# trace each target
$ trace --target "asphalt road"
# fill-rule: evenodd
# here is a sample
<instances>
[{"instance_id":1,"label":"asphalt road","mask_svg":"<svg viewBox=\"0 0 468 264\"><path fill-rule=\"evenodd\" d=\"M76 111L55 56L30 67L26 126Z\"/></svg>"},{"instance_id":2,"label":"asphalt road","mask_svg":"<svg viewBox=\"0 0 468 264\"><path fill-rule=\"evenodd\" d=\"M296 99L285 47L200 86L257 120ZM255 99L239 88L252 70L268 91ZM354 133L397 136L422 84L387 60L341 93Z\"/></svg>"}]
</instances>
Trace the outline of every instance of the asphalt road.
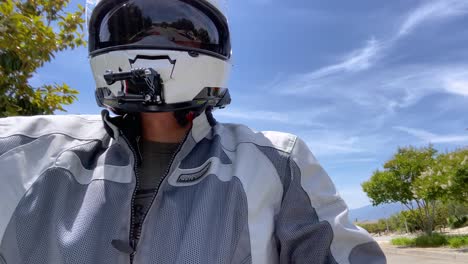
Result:
<instances>
[{"instance_id":1,"label":"asphalt road","mask_svg":"<svg viewBox=\"0 0 468 264\"><path fill-rule=\"evenodd\" d=\"M464 263L462 262L454 262L453 260L449 262L448 260L420 256L402 255L390 254L386 254L387 260L387 264L403 264L407 263L414 264L436 264L457 263Z\"/></svg>"},{"instance_id":2,"label":"asphalt road","mask_svg":"<svg viewBox=\"0 0 468 264\"><path fill-rule=\"evenodd\" d=\"M421 254L408 254L404 253L400 254L393 251L389 252L383 248L387 258L387 264L407 264L405 263L414 264L442 264L451 263L449 264L468 263L466 259L458 259L446 258L442 258L438 256L433 256L429 253L425 256Z\"/></svg>"}]
</instances>

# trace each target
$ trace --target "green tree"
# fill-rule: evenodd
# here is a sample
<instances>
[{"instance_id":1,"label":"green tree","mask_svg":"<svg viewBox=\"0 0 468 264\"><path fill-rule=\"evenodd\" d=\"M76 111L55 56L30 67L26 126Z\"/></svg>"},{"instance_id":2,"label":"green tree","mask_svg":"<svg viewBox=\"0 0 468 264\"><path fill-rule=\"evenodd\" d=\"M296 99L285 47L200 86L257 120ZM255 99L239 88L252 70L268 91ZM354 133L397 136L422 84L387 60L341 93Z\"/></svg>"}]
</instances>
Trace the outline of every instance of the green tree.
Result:
<instances>
[{"instance_id":1,"label":"green tree","mask_svg":"<svg viewBox=\"0 0 468 264\"><path fill-rule=\"evenodd\" d=\"M440 187L440 178L444 176L427 172L434 166L437 151L431 146L427 147L418 149L413 147L399 148L396 154L388 161L384 165L384 169L375 171L370 180L363 183L362 187L374 205L396 202L400 202L413 212L416 213L418 224L427 234L431 234L434 227L434 221L436 213L436 202L440 196L444 196L444 189Z\"/></svg>"},{"instance_id":2,"label":"green tree","mask_svg":"<svg viewBox=\"0 0 468 264\"><path fill-rule=\"evenodd\" d=\"M408 228L407 232L408 231L411 233L422 229L419 218L418 213L416 210L409 210L407 211L403 211L398 214L398 217L403 224L406 232L406 228Z\"/></svg>"},{"instance_id":3,"label":"green tree","mask_svg":"<svg viewBox=\"0 0 468 264\"><path fill-rule=\"evenodd\" d=\"M401 233L405 233L410 232L410 229L408 225L408 221L401 211L400 213L393 214L393 215L389 217L388 221L390 228L390 230L395 231L397 231Z\"/></svg>"},{"instance_id":4,"label":"green tree","mask_svg":"<svg viewBox=\"0 0 468 264\"><path fill-rule=\"evenodd\" d=\"M65 111L62 105L69 105L76 99L77 91L65 84L49 84L38 87L33 87L27 82L39 68L52 59L57 52L86 44L83 39L84 7L78 6L77 12L66 12L65 10L70 0L24 0L20 1L4 0L0 3L0 117L18 115L53 114L55 110Z\"/></svg>"},{"instance_id":5,"label":"green tree","mask_svg":"<svg viewBox=\"0 0 468 264\"><path fill-rule=\"evenodd\" d=\"M468 148L460 149L444 154L438 155L434 168L431 172L443 177L445 181L442 187L444 190L444 196L443 198L445 202L454 202L468 205Z\"/></svg>"},{"instance_id":6,"label":"green tree","mask_svg":"<svg viewBox=\"0 0 468 264\"><path fill-rule=\"evenodd\" d=\"M464 224L465 221L462 219L468 217L468 203L462 203L454 201L450 201L443 205L446 207L447 214L446 219L447 217L447 224L453 228L454 227L456 228L455 224L456 225L460 224Z\"/></svg>"}]
</instances>

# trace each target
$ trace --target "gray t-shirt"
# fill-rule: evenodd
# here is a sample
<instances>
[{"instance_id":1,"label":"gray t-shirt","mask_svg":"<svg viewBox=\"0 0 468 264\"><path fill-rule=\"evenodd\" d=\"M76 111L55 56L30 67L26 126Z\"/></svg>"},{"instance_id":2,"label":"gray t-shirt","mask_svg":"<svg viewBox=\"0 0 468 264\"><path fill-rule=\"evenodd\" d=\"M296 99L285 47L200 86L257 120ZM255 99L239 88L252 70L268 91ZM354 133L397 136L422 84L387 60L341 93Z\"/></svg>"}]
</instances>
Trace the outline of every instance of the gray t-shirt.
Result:
<instances>
[{"instance_id":1,"label":"gray t-shirt","mask_svg":"<svg viewBox=\"0 0 468 264\"><path fill-rule=\"evenodd\" d=\"M134 202L134 214L135 218L134 223L134 230L138 230L142 224L144 219L143 218L150 205L156 190L169 165L171 159L179 144L177 143L163 143L141 140L140 141L139 145L142 158L142 162L138 169L139 187L137 190ZM139 239L139 236L134 238Z\"/></svg>"}]
</instances>

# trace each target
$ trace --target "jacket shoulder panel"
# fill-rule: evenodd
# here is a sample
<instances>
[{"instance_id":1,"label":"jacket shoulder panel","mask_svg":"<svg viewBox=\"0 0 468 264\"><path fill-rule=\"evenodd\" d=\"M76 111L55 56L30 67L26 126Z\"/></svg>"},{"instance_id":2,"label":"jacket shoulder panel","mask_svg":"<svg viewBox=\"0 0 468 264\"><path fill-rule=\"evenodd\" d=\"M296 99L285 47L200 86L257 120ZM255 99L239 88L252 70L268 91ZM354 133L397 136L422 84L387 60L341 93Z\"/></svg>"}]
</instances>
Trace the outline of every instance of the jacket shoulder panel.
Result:
<instances>
[{"instance_id":1,"label":"jacket shoulder panel","mask_svg":"<svg viewBox=\"0 0 468 264\"><path fill-rule=\"evenodd\" d=\"M292 188L300 189L304 199L303 206L312 207L313 210L319 223L327 223L327 236L321 236L321 239L328 237L326 242L328 248L324 248L317 250L310 250L307 254L315 256L320 252L323 253L330 251L331 255L336 262L331 263L385 263L385 257L379 247L370 235L364 230L354 225L349 219L347 206L335 187L334 183L309 149L307 145L302 139L298 139L294 148L291 154L292 176L293 181L291 184ZM298 204L297 199L291 199L290 203L282 204L287 210L291 208L298 208ZM289 223L285 222L284 226L285 230L290 230ZM306 221L300 225L306 227L305 223L312 224L310 221ZM297 233L298 238L307 236L303 234ZM289 213L290 217L298 217L293 213Z\"/></svg>"},{"instance_id":2,"label":"jacket shoulder panel","mask_svg":"<svg viewBox=\"0 0 468 264\"><path fill-rule=\"evenodd\" d=\"M251 143L263 147L270 147L286 153L291 154L298 136L292 134L275 131L256 131L244 125L238 124L219 124L213 129L215 130L214 135L220 135L222 144L226 148L234 151L240 143Z\"/></svg>"},{"instance_id":3,"label":"jacket shoulder panel","mask_svg":"<svg viewBox=\"0 0 468 264\"><path fill-rule=\"evenodd\" d=\"M82 165L83 157L79 157L79 151L75 149L80 146L86 146L95 141L109 141L101 120L94 116L35 116L31 117L12 117L0 119L0 167L2 171L0 175L0 210L2 214L0 218L0 240L8 223L19 202L44 171L55 166L71 169L66 166L72 166L82 169L79 171L88 171ZM96 152L86 148L88 156ZM76 155L75 159L70 159L71 154Z\"/></svg>"},{"instance_id":4,"label":"jacket shoulder panel","mask_svg":"<svg viewBox=\"0 0 468 264\"><path fill-rule=\"evenodd\" d=\"M276 148L278 150L285 152L289 154L291 153L295 145L298 138L296 135L288 133L275 131L262 131L261 133L269 140L272 145L272 147Z\"/></svg>"},{"instance_id":5,"label":"jacket shoulder panel","mask_svg":"<svg viewBox=\"0 0 468 264\"><path fill-rule=\"evenodd\" d=\"M62 116L42 116L20 117L9 117L0 119L0 138L5 138L19 135L30 138L36 138L47 135L54 134L62 134L75 139L88 140L102 139L106 134L101 117L97 115L93 116L67 115Z\"/></svg>"},{"instance_id":6,"label":"jacket shoulder panel","mask_svg":"<svg viewBox=\"0 0 468 264\"><path fill-rule=\"evenodd\" d=\"M283 193L282 179L287 177L284 165L288 158L286 153L288 142L293 139L286 136L255 131L243 125L231 124L217 124L209 136L213 142L219 142L216 147L224 152L229 159L229 164L223 164L222 160L218 158L213 159L212 166L215 175L222 180L226 181L235 177L240 180L241 185L246 197L248 216L248 226L251 248L260 249L251 251L251 263L275 263L277 259L275 250L277 247L276 240L272 239L274 233L275 217L280 210Z\"/></svg>"}]
</instances>

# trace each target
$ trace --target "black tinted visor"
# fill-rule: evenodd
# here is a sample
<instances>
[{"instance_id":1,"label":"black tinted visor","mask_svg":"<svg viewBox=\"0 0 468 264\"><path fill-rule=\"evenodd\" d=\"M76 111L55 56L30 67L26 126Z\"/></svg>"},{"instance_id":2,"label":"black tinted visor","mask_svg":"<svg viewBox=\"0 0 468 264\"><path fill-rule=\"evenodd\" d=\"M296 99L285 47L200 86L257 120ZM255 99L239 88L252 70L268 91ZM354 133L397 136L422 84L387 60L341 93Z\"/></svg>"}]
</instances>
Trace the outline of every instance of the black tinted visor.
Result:
<instances>
[{"instance_id":1,"label":"black tinted visor","mask_svg":"<svg viewBox=\"0 0 468 264\"><path fill-rule=\"evenodd\" d=\"M163 49L197 51L228 58L230 57L230 40L228 27L224 16L214 7L202 0L132 0L128 1L110 0L103 0L95 8L89 23L89 51L91 56L110 49L116 50L121 49Z\"/></svg>"}]
</instances>

